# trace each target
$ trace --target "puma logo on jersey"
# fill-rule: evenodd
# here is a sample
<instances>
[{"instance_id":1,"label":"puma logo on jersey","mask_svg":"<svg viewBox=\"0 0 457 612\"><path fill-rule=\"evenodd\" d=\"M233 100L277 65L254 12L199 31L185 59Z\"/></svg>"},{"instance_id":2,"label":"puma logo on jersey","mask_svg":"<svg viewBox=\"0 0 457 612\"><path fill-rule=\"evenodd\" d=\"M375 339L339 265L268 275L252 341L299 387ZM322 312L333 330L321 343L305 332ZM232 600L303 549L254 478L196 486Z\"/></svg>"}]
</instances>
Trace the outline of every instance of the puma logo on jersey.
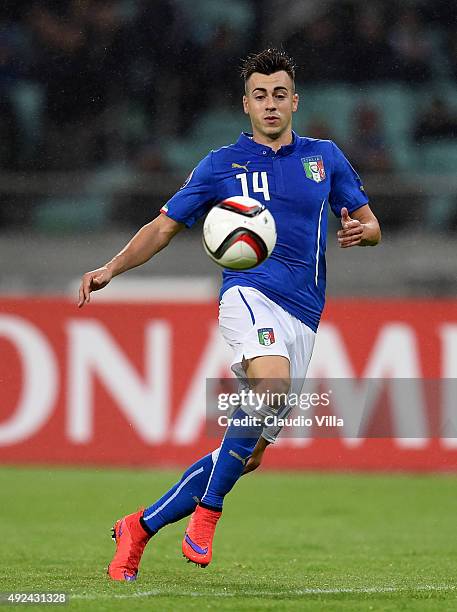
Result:
<instances>
[{"instance_id":1,"label":"puma logo on jersey","mask_svg":"<svg viewBox=\"0 0 457 612\"><path fill-rule=\"evenodd\" d=\"M237 169L244 169L247 173L248 171L248 165L250 162L251 161L247 161L244 165L236 163L232 163L232 168Z\"/></svg>"}]
</instances>

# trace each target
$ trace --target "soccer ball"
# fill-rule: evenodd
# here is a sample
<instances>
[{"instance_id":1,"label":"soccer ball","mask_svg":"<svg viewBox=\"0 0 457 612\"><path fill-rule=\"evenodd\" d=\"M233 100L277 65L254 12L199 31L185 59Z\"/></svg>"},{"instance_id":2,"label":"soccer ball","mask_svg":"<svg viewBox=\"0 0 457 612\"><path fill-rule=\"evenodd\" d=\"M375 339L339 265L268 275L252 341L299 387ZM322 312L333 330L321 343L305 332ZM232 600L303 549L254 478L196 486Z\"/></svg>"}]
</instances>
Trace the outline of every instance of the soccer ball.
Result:
<instances>
[{"instance_id":1,"label":"soccer ball","mask_svg":"<svg viewBox=\"0 0 457 612\"><path fill-rule=\"evenodd\" d=\"M277 236L274 218L264 205L252 198L243 196L235 196L226 199L212 208L205 219L203 230L203 244L206 252L212 260L222 267L237 270L243 270L255 267L267 259L275 246Z\"/></svg>"}]
</instances>

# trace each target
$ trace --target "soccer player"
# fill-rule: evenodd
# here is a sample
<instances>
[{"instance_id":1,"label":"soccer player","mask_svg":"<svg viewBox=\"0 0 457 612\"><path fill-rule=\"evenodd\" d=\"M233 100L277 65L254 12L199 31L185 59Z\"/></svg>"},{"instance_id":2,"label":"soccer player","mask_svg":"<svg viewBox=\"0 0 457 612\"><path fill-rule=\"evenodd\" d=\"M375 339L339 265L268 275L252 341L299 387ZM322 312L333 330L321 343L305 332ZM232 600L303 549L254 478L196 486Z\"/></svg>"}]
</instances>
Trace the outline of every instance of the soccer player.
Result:
<instances>
[{"instance_id":1,"label":"soccer player","mask_svg":"<svg viewBox=\"0 0 457 612\"><path fill-rule=\"evenodd\" d=\"M113 277L144 263L166 246L181 229L191 226L217 203L233 195L250 196L262 201L274 216L278 234L276 246L269 259L252 270L223 272L219 319L222 335L234 351L232 370L247 385L251 384L257 393L266 392L275 397L292 392L299 393L310 359L325 297L327 204L342 223L336 237L342 248L377 244L381 238L379 224L371 210L359 177L338 147L331 141L301 137L292 131L292 116L300 102L294 86L294 63L282 50L268 49L246 58L242 72L245 86L243 106L251 121L252 134L242 133L235 144L210 152L191 173L183 186L163 207L159 216L141 228L120 253L102 267L84 274L79 291L79 307L90 302L90 293L106 286ZM261 419L269 415L284 415L289 407L272 402L255 411L248 403L237 408L234 418L250 415L260 418L260 425L229 425L219 448L189 467L178 482L152 505L117 521L112 529L118 547L107 572L113 580L135 580L145 545L161 528L191 514L182 545L183 555L193 562L205 567L211 560L213 535L222 511L224 499L241 475L258 467L265 449L277 436L279 428L263 427Z\"/></svg>"}]
</instances>

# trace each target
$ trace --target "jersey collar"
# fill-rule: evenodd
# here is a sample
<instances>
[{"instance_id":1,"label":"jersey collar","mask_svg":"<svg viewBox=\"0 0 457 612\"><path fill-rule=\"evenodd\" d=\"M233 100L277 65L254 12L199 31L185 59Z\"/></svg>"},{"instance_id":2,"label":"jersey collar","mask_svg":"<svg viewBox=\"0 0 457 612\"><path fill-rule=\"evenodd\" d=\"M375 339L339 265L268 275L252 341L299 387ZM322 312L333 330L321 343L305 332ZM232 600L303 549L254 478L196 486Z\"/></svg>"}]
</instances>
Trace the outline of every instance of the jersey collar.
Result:
<instances>
[{"instance_id":1,"label":"jersey collar","mask_svg":"<svg viewBox=\"0 0 457 612\"><path fill-rule=\"evenodd\" d=\"M282 156L290 155L296 149L298 142L298 135L292 130L292 143L288 145L282 145L276 154L272 148L266 145L260 144L252 140L252 133L242 132L237 142L238 145L247 150L258 155L266 156L270 156L270 157L279 155Z\"/></svg>"}]
</instances>

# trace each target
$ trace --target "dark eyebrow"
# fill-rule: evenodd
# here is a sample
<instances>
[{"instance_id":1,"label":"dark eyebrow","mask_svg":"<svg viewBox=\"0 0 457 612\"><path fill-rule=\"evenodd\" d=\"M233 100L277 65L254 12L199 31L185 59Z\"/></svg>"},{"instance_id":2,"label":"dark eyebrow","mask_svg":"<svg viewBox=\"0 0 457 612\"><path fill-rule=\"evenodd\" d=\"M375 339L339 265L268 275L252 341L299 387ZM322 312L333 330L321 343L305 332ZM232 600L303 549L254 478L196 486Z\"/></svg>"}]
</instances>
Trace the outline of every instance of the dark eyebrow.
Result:
<instances>
[{"instance_id":1,"label":"dark eyebrow","mask_svg":"<svg viewBox=\"0 0 457 612\"><path fill-rule=\"evenodd\" d=\"M283 86L276 86L273 91L282 90L288 91L287 87ZM253 92L250 93L254 93L256 91L266 92L267 91L266 88L262 88L258 87L251 91Z\"/></svg>"}]
</instances>

